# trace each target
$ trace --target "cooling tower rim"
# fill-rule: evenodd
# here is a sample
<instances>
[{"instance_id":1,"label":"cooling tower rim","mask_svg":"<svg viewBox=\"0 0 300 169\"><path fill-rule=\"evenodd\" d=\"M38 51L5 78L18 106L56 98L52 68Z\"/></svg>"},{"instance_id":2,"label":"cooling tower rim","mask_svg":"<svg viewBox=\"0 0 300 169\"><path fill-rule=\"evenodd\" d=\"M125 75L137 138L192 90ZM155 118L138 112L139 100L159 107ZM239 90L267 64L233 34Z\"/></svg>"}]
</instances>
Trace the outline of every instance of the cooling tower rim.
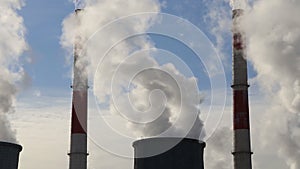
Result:
<instances>
[{"instance_id":1,"label":"cooling tower rim","mask_svg":"<svg viewBox=\"0 0 300 169\"><path fill-rule=\"evenodd\" d=\"M4 142L0 141L0 148L2 146L15 148L16 149L20 152L21 152L23 148L22 147L21 145L13 143L8 142Z\"/></svg>"},{"instance_id":2,"label":"cooling tower rim","mask_svg":"<svg viewBox=\"0 0 300 169\"><path fill-rule=\"evenodd\" d=\"M159 141L164 140L166 141L171 140L177 140L178 142L179 143L183 141L186 143L186 142L190 142L194 144L200 144L204 146L202 147L206 147L206 143L200 140L190 138L186 138L172 137L154 137L150 138L146 138L134 141L132 144L133 147L138 146L138 144L139 144L147 142Z\"/></svg>"}]
</instances>

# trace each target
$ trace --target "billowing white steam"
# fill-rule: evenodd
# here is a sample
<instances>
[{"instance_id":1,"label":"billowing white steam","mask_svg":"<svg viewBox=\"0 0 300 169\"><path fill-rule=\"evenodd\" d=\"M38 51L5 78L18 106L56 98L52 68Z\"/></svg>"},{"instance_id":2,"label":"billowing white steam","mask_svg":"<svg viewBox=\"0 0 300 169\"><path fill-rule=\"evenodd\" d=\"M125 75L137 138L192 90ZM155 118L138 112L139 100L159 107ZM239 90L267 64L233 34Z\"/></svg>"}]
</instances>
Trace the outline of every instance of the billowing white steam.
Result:
<instances>
[{"instance_id":1,"label":"billowing white steam","mask_svg":"<svg viewBox=\"0 0 300 169\"><path fill-rule=\"evenodd\" d=\"M300 34L300 20L295 17L299 15L300 7L300 1L290 0L262 0L254 3L253 9L247 15L243 24L249 41L248 48L248 56L258 73L256 79L263 89L270 100L270 111L266 112L263 124L264 131L266 136L271 135L276 138L273 142L278 148L278 155L285 159L290 169L296 169L300 168L300 92ZM262 138L261 141L268 141L268 138Z\"/></svg>"},{"instance_id":2,"label":"billowing white steam","mask_svg":"<svg viewBox=\"0 0 300 169\"><path fill-rule=\"evenodd\" d=\"M257 72L257 76L255 78L255 82L259 83L266 97L267 103L265 112L251 112L252 116L259 116L262 122L252 121L257 126L252 125L253 130L252 137L254 138L259 136L259 145L253 145L257 148L253 151L258 154L271 147L275 150L282 159L286 162L290 169L296 169L300 168L300 114L299 88L300 76L300 52L299 48L300 44L300 21L295 16L299 16L300 6L300 1L290 0L261 0L254 1L253 5L249 11L246 10L244 19L241 24L246 34L247 44L247 57L254 67ZM230 152L228 152L227 145L223 143L223 148L218 148L218 146L208 148L208 157L216 151L223 155L218 158L220 164L225 158L224 151L228 157ZM230 4L233 9L245 9L247 2L246 0L231 0ZM217 29L222 29L223 20L216 18L215 19ZM227 137L229 133L216 131L215 137L222 136ZM213 4L212 9L215 9L217 4ZM210 141L214 144L216 140L212 139ZM220 168L218 165L211 168ZM225 2L228 0L219 0ZM272 145L269 144L272 139ZM258 164L254 160L254 164ZM228 36L223 34L222 36Z\"/></svg>"},{"instance_id":3,"label":"billowing white steam","mask_svg":"<svg viewBox=\"0 0 300 169\"><path fill-rule=\"evenodd\" d=\"M120 18L139 13L160 11L160 3L156 0L132 0L128 1L114 0L86 0L84 11L79 14L80 22L80 26L76 26L76 20L73 14L63 21L63 34L61 38L61 44L66 48L71 49L74 43L73 39L75 32L79 32L83 39L87 39L93 34L86 47L91 77L94 77L94 92L99 102L108 104L107 108L111 113L118 114L126 114L130 116L131 109L133 114L129 126L137 136L154 136L160 134L167 129L176 123L176 126L171 135L175 136L186 129L192 128L192 123L196 120L195 124L190 133L186 133L190 137L199 139L202 124L197 115L200 101L198 90L195 86L196 79L183 76L172 64L168 64L161 66L151 57L151 52L142 52L133 56L127 57L138 51L143 51L155 47L147 36L130 37L122 41L122 37L133 35L133 34L146 32L153 23L155 19L155 15L143 16L136 16L131 19L119 21ZM164 108L160 115L153 121L142 124L138 122L144 122L148 120L141 116L143 112L154 113L162 105ZM196 98L197 103L190 102L189 98ZM113 26L104 26L113 21ZM112 46L113 48L104 57L104 55ZM141 111L141 115L133 113ZM130 98L131 103L125 102ZM185 87L181 89L177 86ZM181 113L180 118L177 113Z\"/></svg>"},{"instance_id":4,"label":"billowing white steam","mask_svg":"<svg viewBox=\"0 0 300 169\"><path fill-rule=\"evenodd\" d=\"M233 9L246 9L248 2L247 4L248 0L230 0L230 5L232 8Z\"/></svg>"},{"instance_id":5,"label":"billowing white steam","mask_svg":"<svg viewBox=\"0 0 300 169\"><path fill-rule=\"evenodd\" d=\"M75 9L83 9L85 5L83 0L73 0L73 2L75 5Z\"/></svg>"},{"instance_id":6,"label":"billowing white steam","mask_svg":"<svg viewBox=\"0 0 300 169\"><path fill-rule=\"evenodd\" d=\"M208 139L207 144L207 150L205 154L205 158L206 164L205 168L216 169L231 169L233 165L232 164L232 158L230 153L232 150L232 146L231 148L232 142L232 129L228 127L223 127L216 130L216 131L212 136L212 137Z\"/></svg>"},{"instance_id":7,"label":"billowing white steam","mask_svg":"<svg viewBox=\"0 0 300 169\"><path fill-rule=\"evenodd\" d=\"M15 132L10 128L10 122L8 121L7 114L14 111L14 103L16 94L18 90L16 84L24 79L24 72L21 65L19 63L19 58L26 48L26 43L24 38L24 34L25 30L22 17L17 14L17 10L20 10L24 3L23 1L19 0L1 0L0 3L0 78L1 76L0 83L0 141L16 142Z\"/></svg>"}]
</instances>

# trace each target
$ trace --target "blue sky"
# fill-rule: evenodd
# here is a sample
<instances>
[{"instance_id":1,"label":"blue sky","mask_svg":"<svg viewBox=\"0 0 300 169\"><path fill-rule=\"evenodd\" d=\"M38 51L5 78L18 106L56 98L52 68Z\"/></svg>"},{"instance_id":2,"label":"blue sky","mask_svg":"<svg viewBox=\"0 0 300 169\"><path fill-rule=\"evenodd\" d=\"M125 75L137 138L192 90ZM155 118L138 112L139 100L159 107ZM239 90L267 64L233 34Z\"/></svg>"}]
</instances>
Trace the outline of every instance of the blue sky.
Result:
<instances>
[{"instance_id":1,"label":"blue sky","mask_svg":"<svg viewBox=\"0 0 300 169\"><path fill-rule=\"evenodd\" d=\"M69 74L70 69L70 65L66 66L65 51L60 47L59 41L61 34L61 24L64 18L74 9L73 4L67 1L58 1L60 0L46 1L32 0L30 1L26 1L26 5L20 12L24 19L24 21L27 31L27 40L30 47L30 51L25 54L33 59L33 64L26 64L26 69L32 77L32 88L64 88L69 87L70 83Z\"/></svg>"},{"instance_id":2,"label":"blue sky","mask_svg":"<svg viewBox=\"0 0 300 169\"><path fill-rule=\"evenodd\" d=\"M69 15L74 8L73 4L67 1L60 1L56 0L50 1L44 1L32 0L26 2L26 6L19 12L24 18L25 25L27 29L27 40L31 50L25 54L33 59L33 63L24 65L26 69L32 78L32 84L31 88L36 89L43 89L50 88L63 90L67 90L71 82L70 78L70 71L71 65L66 64L66 52L61 47L59 43L61 32L61 25L64 18ZM162 8L162 12L171 14L182 17L199 27L208 37L214 43L215 37L209 32L210 28L208 24L204 22L205 13L207 12L206 6L199 0L194 0L192 1L167 1L166 7ZM201 76L201 62L183 45L173 40L166 38L160 38L158 35L152 38L158 48L166 49L178 55L192 68L195 73L195 76ZM227 57L223 62L231 63L231 41L229 37L224 47L224 51ZM231 70L226 67L226 75L230 83L231 77Z\"/></svg>"}]
</instances>

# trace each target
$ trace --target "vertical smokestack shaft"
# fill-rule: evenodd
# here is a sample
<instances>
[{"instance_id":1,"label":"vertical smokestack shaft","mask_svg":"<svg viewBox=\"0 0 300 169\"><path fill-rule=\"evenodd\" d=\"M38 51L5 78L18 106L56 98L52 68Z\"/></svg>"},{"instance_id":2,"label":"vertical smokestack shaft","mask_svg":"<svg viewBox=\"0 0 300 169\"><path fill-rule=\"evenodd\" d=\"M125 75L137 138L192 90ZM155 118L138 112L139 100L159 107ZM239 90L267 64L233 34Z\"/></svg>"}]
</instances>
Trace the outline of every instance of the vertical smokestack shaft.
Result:
<instances>
[{"instance_id":1,"label":"vertical smokestack shaft","mask_svg":"<svg viewBox=\"0 0 300 169\"><path fill-rule=\"evenodd\" d=\"M233 91L233 117L234 139L233 155L234 157L234 169L252 169L251 155L252 155L251 149L250 136L249 108L248 97L248 90L249 84L248 86L247 67L247 62L245 52L244 37L243 33L239 27L239 22L240 18L243 14L244 11L241 9L234 9L233 12L233 83L232 87Z\"/></svg>"},{"instance_id":2,"label":"vertical smokestack shaft","mask_svg":"<svg viewBox=\"0 0 300 169\"><path fill-rule=\"evenodd\" d=\"M88 157L87 148L87 107L88 97L87 99L88 91L88 81L87 77L86 66L82 64L82 59L83 55L82 48L82 40L80 34L78 33L75 39L74 51L73 82L72 112L71 133L71 146L69 155L70 157L69 169L87 169L87 155ZM77 17L81 10L76 8L75 13Z\"/></svg>"}]
</instances>

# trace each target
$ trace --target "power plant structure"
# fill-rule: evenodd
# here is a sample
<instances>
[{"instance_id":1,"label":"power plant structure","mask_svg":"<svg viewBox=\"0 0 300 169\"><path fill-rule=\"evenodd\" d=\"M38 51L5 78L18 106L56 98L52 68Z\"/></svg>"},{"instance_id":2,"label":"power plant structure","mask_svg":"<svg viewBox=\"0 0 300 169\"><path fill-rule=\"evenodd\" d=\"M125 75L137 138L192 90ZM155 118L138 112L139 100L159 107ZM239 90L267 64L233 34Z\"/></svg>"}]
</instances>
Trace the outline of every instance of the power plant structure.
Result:
<instances>
[{"instance_id":1,"label":"power plant structure","mask_svg":"<svg viewBox=\"0 0 300 169\"><path fill-rule=\"evenodd\" d=\"M233 46L232 48L233 66L232 70L233 80L232 88L233 92L233 127L234 131L233 142L233 151L234 169L252 169L252 157L250 133L249 107L248 92L249 85L248 83L247 62L246 58L244 34L239 25L239 22L244 13L244 9L233 9L232 13L233 27L232 31L233 35ZM133 143L134 151L134 169L204 169L203 155L205 146L205 143L195 139L183 138L159 138L155 137L136 141ZM87 141L88 89L88 80L86 67L78 64L84 55L82 50L82 40L80 34L75 37L74 51L73 82L72 88L73 90L72 103L71 142L69 155L70 159L69 165L69 169L87 169ZM75 14L80 24L79 15L82 9L76 9ZM167 146L169 148L164 151Z\"/></svg>"},{"instance_id":2,"label":"power plant structure","mask_svg":"<svg viewBox=\"0 0 300 169\"><path fill-rule=\"evenodd\" d=\"M21 145L5 142L0 142L0 169L18 169L19 157L20 152L22 151L22 147Z\"/></svg>"},{"instance_id":3,"label":"power plant structure","mask_svg":"<svg viewBox=\"0 0 300 169\"><path fill-rule=\"evenodd\" d=\"M234 9L232 17L233 21L233 57L233 82L232 86L233 94L233 127L234 131L233 146L233 152L232 152L234 159L234 169L252 169L252 164L251 160L252 156L250 136L250 128L249 111L248 92L249 84L248 86L247 63L245 51L244 34L241 30L239 23L240 19L244 12L244 9Z\"/></svg>"},{"instance_id":4,"label":"power plant structure","mask_svg":"<svg viewBox=\"0 0 300 169\"><path fill-rule=\"evenodd\" d=\"M205 146L205 143L195 139L183 138L147 138L149 139L144 139L136 141L133 144L135 157L134 160L134 169L204 169L203 154Z\"/></svg>"},{"instance_id":5,"label":"power plant structure","mask_svg":"<svg viewBox=\"0 0 300 169\"><path fill-rule=\"evenodd\" d=\"M69 169L87 169L87 155L88 157L87 148L87 115L88 109L87 111L88 97L88 81L86 67L82 67L79 63L83 56L82 47L82 40L80 34L78 33L75 38L74 51L73 79L73 83L72 90L73 88L72 105L71 130L71 138L70 153L68 154L70 158L69 165ZM75 14L79 24L81 23L78 16L82 9L76 9Z\"/></svg>"}]
</instances>

